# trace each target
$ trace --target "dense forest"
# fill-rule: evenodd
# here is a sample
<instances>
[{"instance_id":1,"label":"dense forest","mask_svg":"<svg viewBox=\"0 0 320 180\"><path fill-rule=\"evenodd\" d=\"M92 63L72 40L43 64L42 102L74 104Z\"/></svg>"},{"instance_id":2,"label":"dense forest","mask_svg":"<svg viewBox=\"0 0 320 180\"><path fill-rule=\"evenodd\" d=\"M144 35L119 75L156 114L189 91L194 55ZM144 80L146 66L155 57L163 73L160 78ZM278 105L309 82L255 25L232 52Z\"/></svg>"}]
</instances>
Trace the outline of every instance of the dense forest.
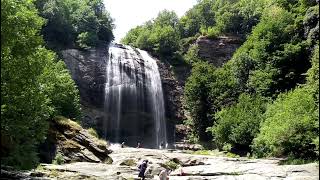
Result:
<instances>
[{"instance_id":1,"label":"dense forest","mask_svg":"<svg viewBox=\"0 0 320 180\"><path fill-rule=\"evenodd\" d=\"M174 66L182 62L189 64L193 69L185 85L184 93L185 105L191 115L185 123L191 127L192 133L188 139L197 142L210 142L217 147L226 151L245 150L255 157L282 156L305 159L316 159L319 155L319 41L319 3L313 0L213 0L201 0L180 18L173 12L165 10L159 13L157 17L145 23L130 30L122 42L148 51L162 60L166 60ZM200 36L205 36L212 39L222 36L236 36L242 38L244 42L229 61L221 67L215 67L199 57L198 53L199 49L194 42Z\"/></svg>"},{"instance_id":2,"label":"dense forest","mask_svg":"<svg viewBox=\"0 0 320 180\"><path fill-rule=\"evenodd\" d=\"M64 62L49 48L55 49L60 48L70 47L86 48L97 45L100 41L107 42L111 41L113 37L112 31L113 27L112 20L104 7L102 0L41 0L35 1L5 0L1 0L1 164L13 166L20 168L30 168L37 164L38 160L37 153L37 147L39 143L44 141L48 127L48 122L52 120L55 116L61 115L75 120L79 120L81 116L81 110L79 100L79 92L66 67Z\"/></svg>"}]
</instances>

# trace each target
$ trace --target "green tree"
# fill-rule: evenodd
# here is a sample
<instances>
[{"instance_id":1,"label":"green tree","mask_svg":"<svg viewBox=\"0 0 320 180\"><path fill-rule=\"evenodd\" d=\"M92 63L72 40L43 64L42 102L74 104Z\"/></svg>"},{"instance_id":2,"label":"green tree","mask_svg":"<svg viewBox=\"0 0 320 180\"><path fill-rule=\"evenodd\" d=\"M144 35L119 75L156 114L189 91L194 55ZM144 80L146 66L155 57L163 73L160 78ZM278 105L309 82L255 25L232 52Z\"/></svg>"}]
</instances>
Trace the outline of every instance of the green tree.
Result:
<instances>
[{"instance_id":1,"label":"green tree","mask_svg":"<svg viewBox=\"0 0 320 180\"><path fill-rule=\"evenodd\" d=\"M225 144L231 144L233 147L249 149L249 145L251 145L252 141L256 136L259 132L260 124L264 119L263 115L266 109L266 101L260 96L254 96L247 94L241 94L238 99L238 103L229 107L224 108L220 111L216 113L216 121L214 125L211 129L215 142L221 147Z\"/></svg>"},{"instance_id":2,"label":"green tree","mask_svg":"<svg viewBox=\"0 0 320 180\"><path fill-rule=\"evenodd\" d=\"M44 20L40 17L32 1L6 0L1 0L1 105L1 160L3 164L13 166L24 169L34 167L37 162L36 146L40 142L44 140L48 126L48 121L54 114L64 114L74 118L79 113L78 95L74 83L61 62L56 63L55 55L43 47L43 40L40 33Z\"/></svg>"},{"instance_id":3,"label":"green tree","mask_svg":"<svg viewBox=\"0 0 320 180\"><path fill-rule=\"evenodd\" d=\"M234 55L230 63L242 66L234 66L233 70L237 76L238 82L241 82L241 87L252 92L256 92L264 96L271 96L278 93L295 87L299 83L304 83L304 75L309 66L307 44L296 32L296 29L300 27L298 25L296 28L294 19L295 14L289 12L278 6L272 6L263 15L260 23L256 26L247 40L237 51ZM246 64L245 68L242 67Z\"/></svg>"},{"instance_id":4,"label":"green tree","mask_svg":"<svg viewBox=\"0 0 320 180\"><path fill-rule=\"evenodd\" d=\"M194 129L194 134L198 137L200 141L206 141L210 140L211 136L209 132L206 132L207 127L211 127L215 121L214 114L226 105L233 104L237 95L236 85L234 80L230 73L232 73L228 67L222 68L216 68L206 62L200 61L201 62L194 63L191 74L188 79L185 85L184 95L187 109L190 113L191 119L191 124Z\"/></svg>"},{"instance_id":5,"label":"green tree","mask_svg":"<svg viewBox=\"0 0 320 180\"><path fill-rule=\"evenodd\" d=\"M93 0L95 1L83 0L37 0L36 4L41 16L48 20L43 29L44 39L48 42L55 45L70 46L78 45L82 48L87 48L88 47L95 46L99 40L110 42L114 38L112 32L113 26L113 21L109 13L105 9L102 0ZM91 38L84 38L84 33L88 33L87 36ZM84 39L90 39L88 40L82 40Z\"/></svg>"},{"instance_id":6,"label":"green tree","mask_svg":"<svg viewBox=\"0 0 320 180\"><path fill-rule=\"evenodd\" d=\"M213 123L210 117L211 113L211 105L209 100L210 86L210 81L214 78L215 72L214 74L215 68L207 63L203 62L199 62L194 64L191 75L189 77L185 85L185 94L184 94L186 102L187 109L190 113L191 117L191 124L193 131L194 135L198 138L199 141L207 141L211 138L209 133L206 133L206 128L210 126Z\"/></svg>"},{"instance_id":7,"label":"green tree","mask_svg":"<svg viewBox=\"0 0 320 180\"><path fill-rule=\"evenodd\" d=\"M312 91L309 87L302 87L280 95L275 102L268 107L266 113L266 119L262 124L259 135L254 140L253 147L255 154L259 156L280 156L287 155L297 158L314 158L316 155L315 151L317 147L314 143L315 139L319 136L319 111L315 102Z\"/></svg>"},{"instance_id":8,"label":"green tree","mask_svg":"<svg viewBox=\"0 0 320 180\"><path fill-rule=\"evenodd\" d=\"M81 113L79 92L74 82L71 78L70 72L66 68L65 63L62 61L55 62L57 57L52 53L48 53L47 57L48 61L45 68L43 73L40 78L42 90L50 99L50 106L53 107L54 115L61 115L65 117L77 120L81 118Z\"/></svg>"},{"instance_id":9,"label":"green tree","mask_svg":"<svg viewBox=\"0 0 320 180\"><path fill-rule=\"evenodd\" d=\"M150 51L155 55L162 57L174 56L175 52L179 49L179 44L180 36L178 28L179 26L179 20L176 14L172 11L165 10L160 12L155 20L146 22L144 25L136 27L130 30L126 36L120 42L127 44L132 45L138 48Z\"/></svg>"},{"instance_id":10,"label":"green tree","mask_svg":"<svg viewBox=\"0 0 320 180\"><path fill-rule=\"evenodd\" d=\"M44 21L37 15L37 11L31 1L3 0L1 2L1 98L1 150L2 154L1 159L4 164L15 166L22 168L28 168L35 164L37 159L34 149L37 142L43 140L47 126L46 120L51 116L52 109L49 105L50 100L41 89L39 78L43 71L46 63L47 50L41 47L42 41L39 31Z\"/></svg>"}]
</instances>

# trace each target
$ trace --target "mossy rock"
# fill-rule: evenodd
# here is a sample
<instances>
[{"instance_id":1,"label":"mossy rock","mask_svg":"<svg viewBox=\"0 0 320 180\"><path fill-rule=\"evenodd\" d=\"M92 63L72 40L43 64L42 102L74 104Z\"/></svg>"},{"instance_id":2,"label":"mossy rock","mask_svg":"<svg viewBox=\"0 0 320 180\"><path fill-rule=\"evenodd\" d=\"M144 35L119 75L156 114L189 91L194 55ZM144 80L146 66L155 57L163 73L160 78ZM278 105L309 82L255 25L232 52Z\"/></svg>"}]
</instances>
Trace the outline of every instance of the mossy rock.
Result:
<instances>
[{"instance_id":1,"label":"mossy rock","mask_svg":"<svg viewBox=\"0 0 320 180\"><path fill-rule=\"evenodd\" d=\"M135 160L133 159L127 159L120 163L121 166L136 166L137 164Z\"/></svg>"}]
</instances>

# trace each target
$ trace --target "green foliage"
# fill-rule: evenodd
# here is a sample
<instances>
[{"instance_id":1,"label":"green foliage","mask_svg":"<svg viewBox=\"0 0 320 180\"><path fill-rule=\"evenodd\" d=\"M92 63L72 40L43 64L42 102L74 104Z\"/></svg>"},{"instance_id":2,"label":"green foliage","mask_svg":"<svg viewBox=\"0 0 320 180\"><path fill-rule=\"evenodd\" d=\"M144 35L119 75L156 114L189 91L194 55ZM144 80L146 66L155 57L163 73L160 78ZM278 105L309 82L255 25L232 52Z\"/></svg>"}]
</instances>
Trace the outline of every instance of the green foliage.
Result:
<instances>
[{"instance_id":1,"label":"green foliage","mask_svg":"<svg viewBox=\"0 0 320 180\"><path fill-rule=\"evenodd\" d=\"M38 160L37 155L35 150L38 143L45 139L46 132L48 127L48 120L56 114L72 114L74 110L79 110L78 97L76 89L70 76L66 71L61 62L56 62L55 55L51 52L42 47L43 41L40 35L40 30L44 21L39 15L32 1L1 0L1 24L3 25L1 29L1 155L1 160L3 164L25 169L34 167ZM63 99L64 95L68 95L67 100ZM61 101L66 104L60 104Z\"/></svg>"},{"instance_id":2,"label":"green foliage","mask_svg":"<svg viewBox=\"0 0 320 180\"><path fill-rule=\"evenodd\" d=\"M168 55L172 54L176 51L178 50L179 44L179 37L175 29L171 26L155 26L152 31L149 37L150 44L152 44L152 49L156 54L161 55Z\"/></svg>"},{"instance_id":3,"label":"green foliage","mask_svg":"<svg viewBox=\"0 0 320 180\"><path fill-rule=\"evenodd\" d=\"M225 151L230 152L232 148L232 145L228 143L224 143L222 147L222 150Z\"/></svg>"},{"instance_id":4,"label":"green foliage","mask_svg":"<svg viewBox=\"0 0 320 180\"><path fill-rule=\"evenodd\" d=\"M246 42L237 50L230 63L234 64L233 69L235 75L243 90L247 89L250 91L258 93L264 96L273 96L280 92L294 88L299 83L304 83L304 74L309 66L307 53L306 49L307 45L301 38L294 36L296 29L295 30L294 20L295 14L294 14L276 6L271 6L268 11L264 13L260 22L254 29Z\"/></svg>"},{"instance_id":5,"label":"green foliage","mask_svg":"<svg viewBox=\"0 0 320 180\"><path fill-rule=\"evenodd\" d=\"M99 137L95 129L91 128L89 128L88 131L89 134L97 138Z\"/></svg>"},{"instance_id":6,"label":"green foliage","mask_svg":"<svg viewBox=\"0 0 320 180\"><path fill-rule=\"evenodd\" d=\"M59 152L58 152L55 157L52 163L58 165L64 164L64 161L63 154L62 154Z\"/></svg>"},{"instance_id":7,"label":"green foliage","mask_svg":"<svg viewBox=\"0 0 320 180\"><path fill-rule=\"evenodd\" d=\"M203 155L207 155L216 156L222 154L217 150L198 150L193 152L190 154Z\"/></svg>"},{"instance_id":8,"label":"green foliage","mask_svg":"<svg viewBox=\"0 0 320 180\"><path fill-rule=\"evenodd\" d=\"M282 159L279 163L279 165L298 165L312 163L316 162L315 160L307 159L299 159L292 157L288 157L287 159L283 160Z\"/></svg>"},{"instance_id":9,"label":"green foliage","mask_svg":"<svg viewBox=\"0 0 320 180\"><path fill-rule=\"evenodd\" d=\"M174 170L178 168L179 166L179 164L172 160L166 162L162 165L167 169Z\"/></svg>"},{"instance_id":10,"label":"green foliage","mask_svg":"<svg viewBox=\"0 0 320 180\"><path fill-rule=\"evenodd\" d=\"M165 11L160 12L155 20L146 22L144 25L131 29L125 37L121 41L122 43L134 46L143 49L148 50L158 56L173 56L175 52L179 49L179 45L180 35L178 29L178 25L179 21L177 15L172 11L163 10Z\"/></svg>"},{"instance_id":11,"label":"green foliage","mask_svg":"<svg viewBox=\"0 0 320 180\"><path fill-rule=\"evenodd\" d=\"M193 68L192 72L187 81L185 87L185 96L187 108L192 118L192 125L194 132L200 139L200 141L205 140L209 140L207 139L211 137L205 132L207 127L212 123L209 117L210 113L210 103L208 98L210 89L209 85L213 78L214 74L215 68L207 63L202 62L200 63L196 63Z\"/></svg>"},{"instance_id":12,"label":"green foliage","mask_svg":"<svg viewBox=\"0 0 320 180\"><path fill-rule=\"evenodd\" d=\"M182 37L190 37L195 35L199 32L200 32L201 27L206 28L214 25L215 23L215 13L212 9L215 3L215 1L211 0L200 0L194 7L188 11L186 13L180 20L180 29Z\"/></svg>"},{"instance_id":13,"label":"green foliage","mask_svg":"<svg viewBox=\"0 0 320 180\"><path fill-rule=\"evenodd\" d=\"M318 114L317 105L314 100L313 95L308 87L302 87L304 88L299 88L287 93L279 95L275 102L267 108L266 115L266 119L262 124L259 135L254 139L253 148L257 156L266 156L270 155L275 156L290 155L296 158L313 158L315 155L316 147L313 143L314 139L319 136L319 116Z\"/></svg>"},{"instance_id":14,"label":"green foliage","mask_svg":"<svg viewBox=\"0 0 320 180\"><path fill-rule=\"evenodd\" d=\"M310 69L308 70L307 75L307 84L313 87L314 90L315 88L316 102L320 103L319 102L319 45L317 45L314 49L313 55L311 59L311 63L312 65Z\"/></svg>"},{"instance_id":15,"label":"green foliage","mask_svg":"<svg viewBox=\"0 0 320 180\"><path fill-rule=\"evenodd\" d=\"M44 21L38 15L31 1L25 1L3 0L1 3L1 24L3 25L1 29L1 137L2 155L1 157L2 163L15 166L22 168L27 168L31 167L37 162L36 158L36 154L32 152L37 142L43 140L47 126L47 120L52 112L52 108L49 105L49 100L40 88L39 77L43 71L46 63L46 56L49 52L40 46L42 42L39 31Z\"/></svg>"},{"instance_id":16,"label":"green foliage","mask_svg":"<svg viewBox=\"0 0 320 180\"><path fill-rule=\"evenodd\" d=\"M97 35L91 32L84 32L79 34L76 42L77 42L80 48L87 49L91 48L91 47L96 45L98 40L98 39Z\"/></svg>"},{"instance_id":17,"label":"green foliage","mask_svg":"<svg viewBox=\"0 0 320 180\"><path fill-rule=\"evenodd\" d=\"M249 147L253 139L259 133L260 124L263 120L263 114L266 108L265 102L262 97L258 96L251 96L247 94L241 94L239 97L238 103L232 106L225 108L220 111L216 113L216 121L215 125L211 129L214 139L221 147L227 143L233 146L237 146L237 145Z\"/></svg>"},{"instance_id":18,"label":"green foliage","mask_svg":"<svg viewBox=\"0 0 320 180\"><path fill-rule=\"evenodd\" d=\"M186 54L184 56L185 61L189 64L191 64L191 65L201 61L201 60L198 55L199 49L197 45L192 45L188 50Z\"/></svg>"},{"instance_id":19,"label":"green foliage","mask_svg":"<svg viewBox=\"0 0 320 180\"><path fill-rule=\"evenodd\" d=\"M49 42L60 45L64 46L75 45L75 42L81 48L86 48L90 46L95 46L99 40L110 42L113 38L112 30L114 25L109 13L105 9L102 0L96 0L92 1L88 0L37 0L36 4L41 16L47 19L47 23L43 29L44 39Z\"/></svg>"},{"instance_id":20,"label":"green foliage","mask_svg":"<svg viewBox=\"0 0 320 180\"><path fill-rule=\"evenodd\" d=\"M224 33L239 34L246 35L250 33L252 28L259 22L261 16L264 9L267 5L268 0L258 0L254 1L250 0L246 0L226 1L221 0L216 2L216 6L215 4L214 10L216 13L216 18L215 16L216 22L215 29L216 33L221 32L219 33Z\"/></svg>"},{"instance_id":21,"label":"green foliage","mask_svg":"<svg viewBox=\"0 0 320 180\"><path fill-rule=\"evenodd\" d=\"M210 133L206 132L207 127L212 126L215 120L212 115L223 107L224 105L233 103L235 99L237 92L235 89L235 82L233 78L229 67L219 68L217 69L211 65L206 62L200 62L194 64L191 74L186 82L184 94L186 102L186 109L190 112L191 118L191 125L193 128L195 134L199 139L201 141L208 141L210 137Z\"/></svg>"},{"instance_id":22,"label":"green foliage","mask_svg":"<svg viewBox=\"0 0 320 180\"><path fill-rule=\"evenodd\" d=\"M79 92L76 86L74 81L73 81L69 72L66 68L65 63L62 61L54 62L54 54L51 53L46 57L52 61L48 61L43 73L41 76L41 84L43 91L47 96L50 100L50 104L54 109L55 115L61 115L68 118L77 119L81 119L81 112Z\"/></svg>"},{"instance_id":23,"label":"green foliage","mask_svg":"<svg viewBox=\"0 0 320 180\"><path fill-rule=\"evenodd\" d=\"M206 36L211 39L215 39L216 38L220 35L220 31L215 27L208 27L208 28L202 31L202 34Z\"/></svg>"},{"instance_id":24,"label":"green foliage","mask_svg":"<svg viewBox=\"0 0 320 180\"><path fill-rule=\"evenodd\" d=\"M234 158L240 158L240 156L236 154L229 152L227 152L226 155L227 157Z\"/></svg>"}]
</instances>

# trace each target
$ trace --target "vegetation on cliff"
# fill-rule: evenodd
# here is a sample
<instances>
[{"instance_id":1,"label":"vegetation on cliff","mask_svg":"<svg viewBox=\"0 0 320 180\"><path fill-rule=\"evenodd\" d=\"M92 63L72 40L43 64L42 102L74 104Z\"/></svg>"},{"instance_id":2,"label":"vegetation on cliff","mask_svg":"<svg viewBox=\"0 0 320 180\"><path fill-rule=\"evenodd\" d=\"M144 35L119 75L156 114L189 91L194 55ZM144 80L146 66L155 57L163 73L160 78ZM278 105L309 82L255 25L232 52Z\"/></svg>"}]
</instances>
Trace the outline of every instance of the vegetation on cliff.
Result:
<instances>
[{"instance_id":1,"label":"vegetation on cliff","mask_svg":"<svg viewBox=\"0 0 320 180\"><path fill-rule=\"evenodd\" d=\"M315 159L319 154L319 121L318 117L319 107L319 78L318 74L319 58L318 54L319 20L319 5L316 1L302 0L261 0L257 1L243 0L224 1L220 0L202 0L178 20L173 12L162 11L157 18L133 29L129 32L122 42L144 49L153 51L156 55L174 60L183 57L184 61L192 66L192 72L185 85L185 93L186 107L191 117L186 123L192 127L193 133L190 137L200 142L211 140L220 148L231 147L227 149L245 149L258 156L291 156L295 158ZM219 68L214 67L199 57L197 45L192 45L200 34L213 39L221 35L233 35L242 37L245 41L229 61ZM159 22L163 25L168 26L172 29L167 35L161 34L161 41L150 41L158 36L155 30L159 26ZM169 24L159 21L166 14L175 23ZM167 49L170 53L156 50L157 48L169 44L172 49ZM171 40L178 38L178 42Z\"/></svg>"},{"instance_id":2,"label":"vegetation on cliff","mask_svg":"<svg viewBox=\"0 0 320 180\"><path fill-rule=\"evenodd\" d=\"M110 42L114 37L112 32L113 28L113 21L109 13L106 11L102 0L36 0L35 3L39 11L40 16L46 19L47 21L42 30L42 33L46 42L48 42L51 47L55 47L74 46L85 49L96 46L99 41Z\"/></svg>"}]
</instances>

